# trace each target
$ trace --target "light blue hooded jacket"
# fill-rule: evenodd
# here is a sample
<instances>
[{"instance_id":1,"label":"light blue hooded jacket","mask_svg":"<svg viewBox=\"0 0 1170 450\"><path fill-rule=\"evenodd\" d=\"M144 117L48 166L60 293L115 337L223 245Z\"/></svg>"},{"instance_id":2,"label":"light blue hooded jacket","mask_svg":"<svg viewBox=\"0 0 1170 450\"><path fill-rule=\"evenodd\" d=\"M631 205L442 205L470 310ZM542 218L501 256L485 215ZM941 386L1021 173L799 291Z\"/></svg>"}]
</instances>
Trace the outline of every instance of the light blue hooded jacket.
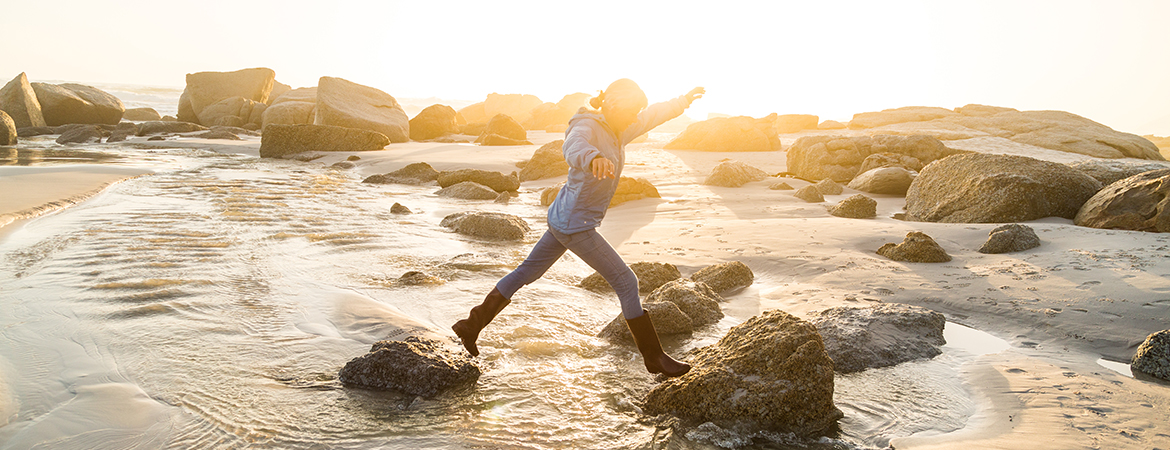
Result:
<instances>
[{"instance_id":1,"label":"light blue hooded jacket","mask_svg":"<svg viewBox=\"0 0 1170 450\"><path fill-rule=\"evenodd\" d=\"M550 228L563 234L572 234L592 229L599 226L615 193L624 165L625 145L659 125L682 114L689 105L685 95L668 101L651 105L639 113L636 121L617 137L600 112L583 108L570 120L563 146L563 154L570 167L567 180L548 210L547 220ZM607 158L615 164L614 178L599 179L593 176L591 162L597 155Z\"/></svg>"}]
</instances>

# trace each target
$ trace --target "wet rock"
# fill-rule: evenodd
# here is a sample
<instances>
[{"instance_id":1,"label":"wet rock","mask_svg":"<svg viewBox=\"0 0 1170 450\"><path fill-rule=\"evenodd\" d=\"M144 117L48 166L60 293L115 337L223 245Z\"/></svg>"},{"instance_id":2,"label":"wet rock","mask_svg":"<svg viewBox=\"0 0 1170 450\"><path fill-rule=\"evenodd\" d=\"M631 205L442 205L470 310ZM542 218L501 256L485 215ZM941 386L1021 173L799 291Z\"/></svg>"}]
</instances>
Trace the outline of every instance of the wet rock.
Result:
<instances>
[{"instance_id":1,"label":"wet rock","mask_svg":"<svg viewBox=\"0 0 1170 450\"><path fill-rule=\"evenodd\" d=\"M105 134L103 129L95 125L80 126L72 127L60 135L55 141L59 144L78 143L98 143Z\"/></svg>"},{"instance_id":2,"label":"wet rock","mask_svg":"<svg viewBox=\"0 0 1170 450\"><path fill-rule=\"evenodd\" d=\"M890 153L912 157L924 164L961 152L956 150L949 149L933 136L915 135L911 136L877 135L856 137L828 136L807 136L799 138L787 151L787 166L789 172L801 178L812 180L831 179L840 182L847 182L859 174L863 163L872 154Z\"/></svg>"},{"instance_id":3,"label":"wet rock","mask_svg":"<svg viewBox=\"0 0 1170 450\"><path fill-rule=\"evenodd\" d=\"M756 151L772 151L782 149L774 124L776 119L774 114L768 117L759 119L746 116L728 117L719 117L691 124L673 140L666 144L663 148L723 152Z\"/></svg>"},{"instance_id":4,"label":"wet rock","mask_svg":"<svg viewBox=\"0 0 1170 450\"><path fill-rule=\"evenodd\" d=\"M492 189L496 192L515 191L519 189L520 183L518 176L515 172L506 175L502 173L498 172L479 169L462 169L453 171L446 171L439 173L436 179L441 187L446 187L468 181L474 182L488 187Z\"/></svg>"},{"instance_id":5,"label":"wet rock","mask_svg":"<svg viewBox=\"0 0 1170 450\"><path fill-rule=\"evenodd\" d=\"M703 183L705 185L729 187L738 187L751 182L759 181L769 178L769 174L760 169L738 161L729 160L719 163L712 171L712 172Z\"/></svg>"},{"instance_id":6,"label":"wet rock","mask_svg":"<svg viewBox=\"0 0 1170 450\"><path fill-rule=\"evenodd\" d=\"M952 259L940 245L929 236L921 232L913 231L908 233L903 242L899 244L888 243L879 248L876 253L895 261L920 262L948 262Z\"/></svg>"},{"instance_id":7,"label":"wet rock","mask_svg":"<svg viewBox=\"0 0 1170 450\"><path fill-rule=\"evenodd\" d=\"M362 129L347 128L336 126L303 124L295 125L278 125L274 124L265 128L262 134L260 152L260 157L276 158L304 152L322 151L333 152L349 152L381 150L390 143L389 139L380 133Z\"/></svg>"},{"instance_id":8,"label":"wet rock","mask_svg":"<svg viewBox=\"0 0 1170 450\"><path fill-rule=\"evenodd\" d=\"M841 185L830 179L825 179L816 183L815 186L822 195L839 195L843 193L843 188Z\"/></svg>"},{"instance_id":9,"label":"wet rock","mask_svg":"<svg viewBox=\"0 0 1170 450\"><path fill-rule=\"evenodd\" d=\"M0 146L13 146L18 144L18 132L15 123L9 115L0 109Z\"/></svg>"},{"instance_id":10,"label":"wet rock","mask_svg":"<svg viewBox=\"0 0 1170 450\"><path fill-rule=\"evenodd\" d=\"M668 282L652 292L643 303L670 302L678 306L681 311L691 318L694 327L700 327L716 323L725 316L718 304L726 301L716 291L706 284L683 278L679 278Z\"/></svg>"},{"instance_id":11,"label":"wet rock","mask_svg":"<svg viewBox=\"0 0 1170 450\"><path fill-rule=\"evenodd\" d=\"M643 308L650 317L659 336L686 334L691 334L694 330L691 318L681 311L676 304L669 302L659 302L653 303L647 302L643 304ZM633 344L633 340L624 316L620 314L615 318L598 333L598 337L612 341Z\"/></svg>"},{"instance_id":12,"label":"wet rock","mask_svg":"<svg viewBox=\"0 0 1170 450\"><path fill-rule=\"evenodd\" d=\"M514 139L491 133L484 133L477 138L475 142L484 146L509 146L532 145L532 141Z\"/></svg>"},{"instance_id":13,"label":"wet rock","mask_svg":"<svg viewBox=\"0 0 1170 450\"><path fill-rule=\"evenodd\" d=\"M470 200L494 200L498 197L499 193L489 187L483 185L472 181L464 181L443 188L435 192L437 196Z\"/></svg>"},{"instance_id":14,"label":"wet rock","mask_svg":"<svg viewBox=\"0 0 1170 450\"><path fill-rule=\"evenodd\" d=\"M792 186L785 182L774 182L769 187L770 190L795 190Z\"/></svg>"},{"instance_id":15,"label":"wet rock","mask_svg":"<svg viewBox=\"0 0 1170 450\"><path fill-rule=\"evenodd\" d=\"M724 292L749 286L754 282L754 274L746 264L737 261L723 263L707 266L691 275L690 279L696 282L703 283L707 285L717 292Z\"/></svg>"},{"instance_id":16,"label":"wet rock","mask_svg":"<svg viewBox=\"0 0 1170 450\"><path fill-rule=\"evenodd\" d=\"M409 336L401 341L379 341L372 346L370 353L349 361L340 371L339 379L345 386L370 389L393 390L408 394L430 398L445 392L474 385L482 372L464 352L454 352L444 347L442 343L432 339Z\"/></svg>"},{"instance_id":17,"label":"wet rock","mask_svg":"<svg viewBox=\"0 0 1170 450\"><path fill-rule=\"evenodd\" d=\"M861 194L857 194L829 207L829 213L834 216L846 218L864 219L876 217L876 210L877 202L874 200Z\"/></svg>"},{"instance_id":18,"label":"wet rock","mask_svg":"<svg viewBox=\"0 0 1170 450\"><path fill-rule=\"evenodd\" d=\"M638 262L628 265L637 277L639 293L650 293L669 282L681 278L681 274L675 265L667 263L645 262ZM614 291L607 281L598 273L594 272L581 281L578 286L592 291L608 293Z\"/></svg>"},{"instance_id":19,"label":"wet rock","mask_svg":"<svg viewBox=\"0 0 1170 450\"><path fill-rule=\"evenodd\" d=\"M1145 172L1170 168L1170 163L1162 162L1151 162L1141 163L1129 161L1090 159L1069 163L1068 165L1100 181L1104 187L1118 181Z\"/></svg>"},{"instance_id":20,"label":"wet rock","mask_svg":"<svg viewBox=\"0 0 1170 450\"><path fill-rule=\"evenodd\" d=\"M350 161L357 161L361 160L361 157L356 155L351 155L345 160Z\"/></svg>"},{"instance_id":21,"label":"wet rock","mask_svg":"<svg viewBox=\"0 0 1170 450\"><path fill-rule=\"evenodd\" d=\"M774 125L777 133L783 134L799 132L805 130L814 130L818 129L819 117L815 115L799 114L787 114L785 115L778 115L775 120Z\"/></svg>"},{"instance_id":22,"label":"wet rock","mask_svg":"<svg viewBox=\"0 0 1170 450\"><path fill-rule=\"evenodd\" d=\"M184 122L152 121L138 124L137 136L145 136L154 134L173 133L182 133L202 131L210 129L194 123Z\"/></svg>"},{"instance_id":23,"label":"wet rock","mask_svg":"<svg viewBox=\"0 0 1170 450\"><path fill-rule=\"evenodd\" d=\"M47 126L39 101L25 73L22 72L0 89L0 109L8 114L17 128L36 127L42 127Z\"/></svg>"},{"instance_id":24,"label":"wet rock","mask_svg":"<svg viewBox=\"0 0 1170 450\"><path fill-rule=\"evenodd\" d=\"M206 139L235 140L243 140L236 134L227 130L220 129L218 130L210 130L206 132L191 136L195 138Z\"/></svg>"},{"instance_id":25,"label":"wet rock","mask_svg":"<svg viewBox=\"0 0 1170 450\"><path fill-rule=\"evenodd\" d=\"M438 177L440 173L427 163L423 162L410 164L400 169L390 173L370 176L363 180L363 183L388 184L402 184L419 185L434 182Z\"/></svg>"},{"instance_id":26,"label":"wet rock","mask_svg":"<svg viewBox=\"0 0 1170 450\"><path fill-rule=\"evenodd\" d=\"M557 177L566 177L569 170L569 165L564 159L562 147L564 140L557 140L549 143L542 146L535 151L532 157L524 166L519 173L519 180L522 182Z\"/></svg>"},{"instance_id":27,"label":"wet rock","mask_svg":"<svg viewBox=\"0 0 1170 450\"><path fill-rule=\"evenodd\" d=\"M943 334L946 319L942 314L923 308L900 304L880 304L875 306L862 308L840 307L829 308L815 315L810 321L815 326L822 337L825 349L833 361L835 370L839 373L850 373L872 368L887 367L914 360L932 358L942 353L939 347L946 344Z\"/></svg>"},{"instance_id":28,"label":"wet rock","mask_svg":"<svg viewBox=\"0 0 1170 450\"><path fill-rule=\"evenodd\" d=\"M649 198L662 198L657 190L648 180L641 178L636 178L621 176L614 195L610 202L610 207L631 201Z\"/></svg>"},{"instance_id":29,"label":"wet rock","mask_svg":"<svg viewBox=\"0 0 1170 450\"><path fill-rule=\"evenodd\" d=\"M1038 247L1042 244L1039 238L1031 227L1020 224L1006 224L995 228L989 234L989 239L977 250L981 253L990 254L998 254L1022 251Z\"/></svg>"},{"instance_id":30,"label":"wet rock","mask_svg":"<svg viewBox=\"0 0 1170 450\"><path fill-rule=\"evenodd\" d=\"M201 124L206 126L223 124L207 124L199 122L204 109L223 100L238 97L260 103L267 103L275 82L275 72L267 68L252 68L228 72L199 72L186 75L186 87L180 99L179 112L179 120Z\"/></svg>"},{"instance_id":31,"label":"wet rock","mask_svg":"<svg viewBox=\"0 0 1170 450\"><path fill-rule=\"evenodd\" d=\"M162 117L155 109L148 107L142 107L140 108L129 108L124 111L122 118L123 120L138 121L159 121Z\"/></svg>"},{"instance_id":32,"label":"wet rock","mask_svg":"<svg viewBox=\"0 0 1170 450\"><path fill-rule=\"evenodd\" d=\"M393 214L412 214L413 212L407 207L397 202L392 205L390 212Z\"/></svg>"},{"instance_id":33,"label":"wet rock","mask_svg":"<svg viewBox=\"0 0 1170 450\"><path fill-rule=\"evenodd\" d=\"M911 156L887 152L870 154L862 162L859 173L864 173L873 169L889 167L899 167L916 172L922 169L923 163L917 158Z\"/></svg>"},{"instance_id":34,"label":"wet rock","mask_svg":"<svg viewBox=\"0 0 1170 450\"><path fill-rule=\"evenodd\" d=\"M666 380L648 392L643 409L649 415L668 414L696 423L711 422L720 427L740 432L765 430L811 437L828 433L844 415L833 403L833 364L816 329L812 324L779 310L771 310L733 328L717 344L699 349L687 360L693 367L686 375Z\"/></svg>"},{"instance_id":35,"label":"wet rock","mask_svg":"<svg viewBox=\"0 0 1170 450\"><path fill-rule=\"evenodd\" d=\"M810 203L815 203L824 202L825 200L820 190L819 191L815 185L808 185L796 190L793 194L795 197Z\"/></svg>"},{"instance_id":36,"label":"wet rock","mask_svg":"<svg viewBox=\"0 0 1170 450\"><path fill-rule=\"evenodd\" d=\"M129 122L123 122L118 124L118 125L108 138L107 143L123 142L124 141L131 136L133 136L137 133L138 129L136 124Z\"/></svg>"},{"instance_id":37,"label":"wet rock","mask_svg":"<svg viewBox=\"0 0 1170 450\"><path fill-rule=\"evenodd\" d=\"M166 140L166 137L162 136L152 136L148 138L147 141L162 141Z\"/></svg>"},{"instance_id":38,"label":"wet rock","mask_svg":"<svg viewBox=\"0 0 1170 450\"><path fill-rule=\"evenodd\" d=\"M906 208L908 219L917 221L959 223L1003 223L1033 220L1053 216L1073 219L1086 201L1101 189L1100 182L1066 165L1021 156L986 154L964 154L946 158L924 168L908 190Z\"/></svg>"},{"instance_id":39,"label":"wet rock","mask_svg":"<svg viewBox=\"0 0 1170 450\"><path fill-rule=\"evenodd\" d=\"M1111 184L1098 192L1085 202L1073 220L1076 225L1095 228L1155 232L1170 232L1170 169L1162 169L1138 174Z\"/></svg>"},{"instance_id":40,"label":"wet rock","mask_svg":"<svg viewBox=\"0 0 1170 450\"><path fill-rule=\"evenodd\" d=\"M1163 330L1149 335L1136 351L1131 361L1130 367L1136 373L1146 374L1164 380L1170 381L1170 330Z\"/></svg>"},{"instance_id":41,"label":"wet rock","mask_svg":"<svg viewBox=\"0 0 1170 450\"><path fill-rule=\"evenodd\" d=\"M862 173L853 179L847 186L851 189L875 194L898 195L906 195L916 175L903 167L883 167L873 169Z\"/></svg>"},{"instance_id":42,"label":"wet rock","mask_svg":"<svg viewBox=\"0 0 1170 450\"><path fill-rule=\"evenodd\" d=\"M321 125L329 125L373 131L385 136L393 143L409 142L409 119L394 97L380 90L348 81L340 78L326 76L319 79L317 90L317 103L314 124Z\"/></svg>"},{"instance_id":43,"label":"wet rock","mask_svg":"<svg viewBox=\"0 0 1170 450\"><path fill-rule=\"evenodd\" d=\"M331 165L330 167L338 169L345 170L353 169L357 166L353 162L345 161L340 161Z\"/></svg>"},{"instance_id":44,"label":"wet rock","mask_svg":"<svg viewBox=\"0 0 1170 450\"><path fill-rule=\"evenodd\" d=\"M445 217L439 224L444 227L451 228L458 233L490 240L520 240L530 231L530 227L523 219L509 214L479 211L454 213Z\"/></svg>"},{"instance_id":45,"label":"wet rock","mask_svg":"<svg viewBox=\"0 0 1170 450\"><path fill-rule=\"evenodd\" d=\"M487 122L487 126L475 143L482 143L486 136L491 135L497 135L512 140L512 142L527 141L527 131L513 118L505 114L497 114ZM516 145L514 144L503 144L506 145Z\"/></svg>"},{"instance_id":46,"label":"wet rock","mask_svg":"<svg viewBox=\"0 0 1170 450\"><path fill-rule=\"evenodd\" d=\"M405 286L435 285L444 283L445 281L441 278L418 271L408 271L398 278L395 282L396 285Z\"/></svg>"},{"instance_id":47,"label":"wet rock","mask_svg":"<svg viewBox=\"0 0 1170 450\"><path fill-rule=\"evenodd\" d=\"M432 139L451 134L459 133L459 129L456 118L457 114L454 108L447 105L435 104L424 109L409 121L410 129L410 139L417 141L422 141Z\"/></svg>"},{"instance_id":48,"label":"wet rock","mask_svg":"<svg viewBox=\"0 0 1170 450\"><path fill-rule=\"evenodd\" d=\"M18 137L32 137L44 135L58 134L53 127L42 126L40 127L29 127L17 128L17 133Z\"/></svg>"}]
</instances>

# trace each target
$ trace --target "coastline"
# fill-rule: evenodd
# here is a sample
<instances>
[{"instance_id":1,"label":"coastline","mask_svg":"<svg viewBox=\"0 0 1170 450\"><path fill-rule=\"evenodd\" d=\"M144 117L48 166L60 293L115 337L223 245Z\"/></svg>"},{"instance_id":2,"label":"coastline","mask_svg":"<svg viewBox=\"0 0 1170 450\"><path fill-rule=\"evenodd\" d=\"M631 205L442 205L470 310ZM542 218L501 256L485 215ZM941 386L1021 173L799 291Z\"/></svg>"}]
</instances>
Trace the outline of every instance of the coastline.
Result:
<instances>
[{"instance_id":1,"label":"coastline","mask_svg":"<svg viewBox=\"0 0 1170 450\"><path fill-rule=\"evenodd\" d=\"M4 239L26 221L62 210L81 203L99 194L115 184L153 172L147 169L92 164L56 166L0 166L0 192L6 192L0 199L0 239Z\"/></svg>"}]
</instances>

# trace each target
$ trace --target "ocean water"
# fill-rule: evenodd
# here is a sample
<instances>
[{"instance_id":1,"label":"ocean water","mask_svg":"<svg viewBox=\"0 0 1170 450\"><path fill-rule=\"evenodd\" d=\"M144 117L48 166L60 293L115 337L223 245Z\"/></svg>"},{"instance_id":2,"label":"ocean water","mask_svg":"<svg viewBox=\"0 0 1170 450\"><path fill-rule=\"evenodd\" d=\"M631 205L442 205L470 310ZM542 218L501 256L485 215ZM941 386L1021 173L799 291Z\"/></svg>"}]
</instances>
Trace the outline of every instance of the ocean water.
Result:
<instances>
[{"instance_id":1,"label":"ocean water","mask_svg":"<svg viewBox=\"0 0 1170 450\"><path fill-rule=\"evenodd\" d=\"M414 449L514 448L518 449L663 448L663 433L636 405L655 383L632 348L609 344L594 335L621 311L615 298L572 287L591 270L570 254L520 294L480 338L484 374L474 388L433 399L344 388L337 382L337 370L378 340L406 332L442 334L523 258L542 229L544 213L535 190L525 190L509 205L437 198L432 187L361 184L358 175L312 163L270 160L198 149L140 148L131 144L61 147L44 137L21 141L19 165L107 164L152 168L155 173L121 183L80 205L28 222L0 242L0 449L51 448L197 448ZM835 401L846 414L833 438L810 442L767 433L744 436L705 426L672 438L671 448L884 448L890 438L922 432L943 433L961 428L977 408L956 374L977 355L1000 350L993 337L951 324L944 354L934 359L837 377ZM524 244L483 242L462 237L437 226L446 214L471 209L508 211L537 226ZM673 354L715 341L739 320L730 318L684 342L667 341ZM146 106L161 107L177 100L178 90L124 87ZM401 286L395 279L415 269L444 279L435 285ZM395 215L388 212L395 201L409 206L415 214Z\"/></svg>"}]
</instances>

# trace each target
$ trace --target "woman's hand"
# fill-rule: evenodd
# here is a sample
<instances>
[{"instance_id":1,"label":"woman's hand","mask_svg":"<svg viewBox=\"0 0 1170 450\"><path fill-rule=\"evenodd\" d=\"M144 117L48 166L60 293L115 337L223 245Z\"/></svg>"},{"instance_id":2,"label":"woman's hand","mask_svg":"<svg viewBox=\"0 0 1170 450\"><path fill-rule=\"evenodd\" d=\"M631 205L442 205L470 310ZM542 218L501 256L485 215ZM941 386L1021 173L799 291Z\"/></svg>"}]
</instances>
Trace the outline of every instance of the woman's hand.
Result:
<instances>
[{"instance_id":1,"label":"woman's hand","mask_svg":"<svg viewBox=\"0 0 1170 450\"><path fill-rule=\"evenodd\" d=\"M610 160L602 156L598 156L591 161L591 168L594 176L599 179L612 178L614 177L615 166Z\"/></svg>"},{"instance_id":2,"label":"woman's hand","mask_svg":"<svg viewBox=\"0 0 1170 450\"><path fill-rule=\"evenodd\" d=\"M688 102L688 106L695 100L702 97L703 94L705 94L705 89L702 87L696 87L686 94L685 97Z\"/></svg>"}]
</instances>

